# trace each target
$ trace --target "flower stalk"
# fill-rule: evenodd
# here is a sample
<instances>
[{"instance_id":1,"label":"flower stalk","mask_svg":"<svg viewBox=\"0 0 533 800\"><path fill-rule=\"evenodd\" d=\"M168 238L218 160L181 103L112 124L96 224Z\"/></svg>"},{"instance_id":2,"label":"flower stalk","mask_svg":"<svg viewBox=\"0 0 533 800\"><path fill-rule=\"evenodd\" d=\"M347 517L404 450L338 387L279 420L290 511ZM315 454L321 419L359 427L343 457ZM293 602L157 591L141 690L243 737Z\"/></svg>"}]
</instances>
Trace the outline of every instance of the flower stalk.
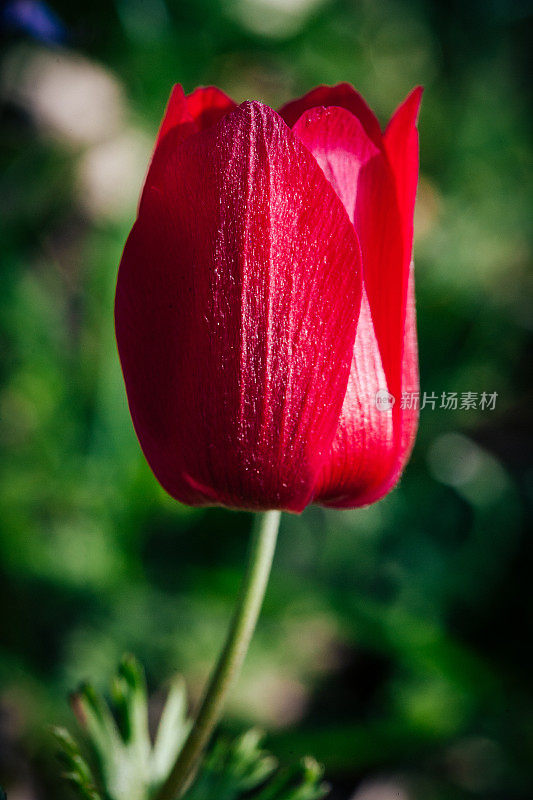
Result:
<instances>
[{"instance_id":1,"label":"flower stalk","mask_svg":"<svg viewBox=\"0 0 533 800\"><path fill-rule=\"evenodd\" d=\"M281 512L269 511L258 516L254 528L247 567L236 608L225 644L209 683L191 731L168 777L159 790L154 800L174 800L183 794L220 717L227 694L239 674L255 628L263 600L271 569L279 527Z\"/></svg>"}]
</instances>

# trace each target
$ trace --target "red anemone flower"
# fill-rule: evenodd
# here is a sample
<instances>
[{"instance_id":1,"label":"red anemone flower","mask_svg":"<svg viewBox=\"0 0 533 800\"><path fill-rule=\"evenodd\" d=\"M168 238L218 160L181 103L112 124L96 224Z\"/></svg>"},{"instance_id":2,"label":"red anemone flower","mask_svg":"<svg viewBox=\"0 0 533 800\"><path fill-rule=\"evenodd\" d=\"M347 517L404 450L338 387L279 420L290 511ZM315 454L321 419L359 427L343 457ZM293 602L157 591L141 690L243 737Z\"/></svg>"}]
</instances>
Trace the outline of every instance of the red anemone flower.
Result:
<instances>
[{"instance_id":1,"label":"red anemone flower","mask_svg":"<svg viewBox=\"0 0 533 800\"><path fill-rule=\"evenodd\" d=\"M186 96L179 85L172 91L141 197L138 215L125 247L118 276L115 307L116 334L133 423L146 458L160 483L174 498L191 505L216 505L257 510L282 509L298 512L311 502L337 507L356 507L376 501L393 488L409 456L417 428L417 411L400 404L402 393L419 389L412 259L413 215L418 173L418 137L416 125L422 89L415 89L394 114L385 132L360 95L348 84L318 88L276 111L256 101L237 104L215 87L201 88Z\"/></svg>"}]
</instances>

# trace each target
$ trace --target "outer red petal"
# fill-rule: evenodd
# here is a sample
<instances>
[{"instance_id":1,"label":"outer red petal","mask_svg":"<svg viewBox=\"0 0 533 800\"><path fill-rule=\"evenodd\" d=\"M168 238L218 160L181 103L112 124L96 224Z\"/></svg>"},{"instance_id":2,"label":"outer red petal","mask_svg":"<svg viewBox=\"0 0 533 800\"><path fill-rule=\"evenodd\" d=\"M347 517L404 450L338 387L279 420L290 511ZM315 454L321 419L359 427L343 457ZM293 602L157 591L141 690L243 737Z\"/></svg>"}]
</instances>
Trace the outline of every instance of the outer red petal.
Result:
<instances>
[{"instance_id":1,"label":"outer red petal","mask_svg":"<svg viewBox=\"0 0 533 800\"><path fill-rule=\"evenodd\" d=\"M328 107L335 106L345 108L358 118L369 137L378 147L382 147L382 135L379 122L374 114L361 95L349 83L341 83L334 86L327 86L323 85L315 88L302 97L286 104L278 112L290 127L294 126L303 113L312 108L321 106Z\"/></svg>"},{"instance_id":2,"label":"outer red petal","mask_svg":"<svg viewBox=\"0 0 533 800\"><path fill-rule=\"evenodd\" d=\"M369 491L379 484L390 469L394 450L393 411L389 410L379 410L376 404L376 393L380 390L387 391L387 385L372 322L368 300L365 293L362 301L348 385L336 434L329 454L316 485L314 499L318 502L327 505L351 507L364 504Z\"/></svg>"},{"instance_id":3,"label":"outer red petal","mask_svg":"<svg viewBox=\"0 0 533 800\"><path fill-rule=\"evenodd\" d=\"M183 139L197 131L193 118L188 109L187 99L182 86L177 83L173 88L170 95L160 127L156 141L154 152L165 136L172 130L185 126Z\"/></svg>"},{"instance_id":4,"label":"outer red petal","mask_svg":"<svg viewBox=\"0 0 533 800\"><path fill-rule=\"evenodd\" d=\"M325 504L340 507L368 504L379 500L395 485L410 455L415 439L418 421L418 408L402 408L401 399L402 392L416 392L419 388L418 359L414 283L414 266L412 260L413 222L418 176L418 133L416 127L422 91L419 86L408 97L392 117L384 137L385 149L394 174L402 232L402 253L401 262L398 266L403 281L400 296L403 320L400 335L401 351L399 355L400 375L400 385L393 391L396 400L393 410L394 440L394 455L391 468L382 480L368 485L367 490L357 497L353 496L338 497Z\"/></svg>"},{"instance_id":5,"label":"outer red petal","mask_svg":"<svg viewBox=\"0 0 533 800\"><path fill-rule=\"evenodd\" d=\"M341 107L315 107L303 113L293 127L293 132L312 153L344 205L352 223L356 222L357 202L373 159L379 159L383 162L383 156L380 150L368 136L362 124L352 113Z\"/></svg>"},{"instance_id":6,"label":"outer red petal","mask_svg":"<svg viewBox=\"0 0 533 800\"><path fill-rule=\"evenodd\" d=\"M399 107L391 119L384 135L385 146L396 180L398 200L402 220L404 245L403 266L404 274L408 275L407 282L402 361L402 382L401 391L409 393L419 391L418 351L416 329L415 292L414 283L414 266L412 259L414 208L415 204L419 170L419 140L417 124L423 88L417 86ZM414 445L418 422L418 409L402 408L399 402L396 409L399 441L398 452L395 465L383 488L382 494L389 490L397 481Z\"/></svg>"},{"instance_id":7,"label":"outer red petal","mask_svg":"<svg viewBox=\"0 0 533 800\"><path fill-rule=\"evenodd\" d=\"M181 84L176 84L172 90L158 134L149 169L146 177L140 204L144 202L144 193L152 186L157 185L165 168L171 153L182 142L190 136L215 124L225 115L237 107L233 100L216 87L200 87L196 89L189 95L185 95Z\"/></svg>"},{"instance_id":8,"label":"outer red petal","mask_svg":"<svg viewBox=\"0 0 533 800\"><path fill-rule=\"evenodd\" d=\"M380 389L378 381L370 382L373 372L352 368L338 432L332 448L333 457L330 461L331 474L324 469L322 483L328 487L327 491L322 488L319 500L323 505L341 508L358 507L376 502L388 493L397 482L410 455L416 435L418 420L418 407L401 409L401 401L398 397L391 411L377 411L372 393L376 386ZM418 357L414 287L414 266L412 265L410 273L405 321L404 348L402 367L402 392L410 393L419 391ZM352 433L357 416L351 409L352 395L371 402L361 412L366 414L361 436L373 435L373 441L365 440L367 452L371 450L372 458L364 457L361 467L356 463L354 475L350 480L349 448L344 447L343 438ZM359 333L359 324L354 353L361 355L365 353L364 340ZM392 464L387 473L383 475L383 467ZM393 439L390 438L390 423L392 417ZM362 304L360 319L364 318ZM360 351L358 343L364 343ZM345 488L344 495L339 489ZM381 416L376 420L377 412ZM381 429L377 426L381 420Z\"/></svg>"},{"instance_id":9,"label":"outer red petal","mask_svg":"<svg viewBox=\"0 0 533 800\"><path fill-rule=\"evenodd\" d=\"M398 200L403 218L405 240L406 258L410 253L412 246L414 208L418 181L419 163L419 140L417 126L418 117L423 90L423 87L416 87L399 107L391 118L384 135L385 146L397 183Z\"/></svg>"},{"instance_id":10,"label":"outer red petal","mask_svg":"<svg viewBox=\"0 0 533 800\"><path fill-rule=\"evenodd\" d=\"M220 118L237 107L234 101L218 88L213 86L196 88L191 94L185 95L183 88L180 84L176 84L172 90L160 128L156 142L156 148L166 134L184 125L188 126L183 133L187 134L179 138L185 138L193 133L211 126L218 122Z\"/></svg>"},{"instance_id":11,"label":"outer red petal","mask_svg":"<svg viewBox=\"0 0 533 800\"><path fill-rule=\"evenodd\" d=\"M275 112L257 103L246 103L211 128L186 140L172 152L159 184L151 189L126 245L119 273L116 300L116 332L133 421L146 457L162 485L176 498L192 505L217 504L245 508L282 508L299 512L310 501L317 474L332 442L346 389L361 295L358 243L344 209L316 163Z\"/></svg>"},{"instance_id":12,"label":"outer red petal","mask_svg":"<svg viewBox=\"0 0 533 800\"><path fill-rule=\"evenodd\" d=\"M326 464L315 494L316 499L331 501L346 497L353 505L372 488L381 484L391 470L396 453L392 410L379 411L374 400L379 389L396 394L401 386L400 369L404 304L402 297L402 227L398 207L394 177L385 155L369 138L361 123L347 110L340 108L316 108L305 113L294 126L294 131L313 154L344 204L354 224L360 241L363 263L363 281L366 288L365 306L359 323L348 391L330 457L330 463Z\"/></svg>"},{"instance_id":13,"label":"outer red petal","mask_svg":"<svg viewBox=\"0 0 533 800\"><path fill-rule=\"evenodd\" d=\"M199 130L203 130L215 124L224 116L237 108L237 104L227 95L216 87L212 86L200 87L196 89L186 97L188 110L197 125Z\"/></svg>"},{"instance_id":14,"label":"outer red petal","mask_svg":"<svg viewBox=\"0 0 533 800\"><path fill-rule=\"evenodd\" d=\"M394 395L399 390L400 380L401 335L405 303L403 288L406 283L408 262L404 279L402 268L403 256L402 221L400 216L394 176L386 157L371 141L360 122L349 112L341 108L313 109L303 115L293 129L295 133L313 154L343 201L354 224L361 247L363 262L363 274L378 344L389 389Z\"/></svg>"}]
</instances>

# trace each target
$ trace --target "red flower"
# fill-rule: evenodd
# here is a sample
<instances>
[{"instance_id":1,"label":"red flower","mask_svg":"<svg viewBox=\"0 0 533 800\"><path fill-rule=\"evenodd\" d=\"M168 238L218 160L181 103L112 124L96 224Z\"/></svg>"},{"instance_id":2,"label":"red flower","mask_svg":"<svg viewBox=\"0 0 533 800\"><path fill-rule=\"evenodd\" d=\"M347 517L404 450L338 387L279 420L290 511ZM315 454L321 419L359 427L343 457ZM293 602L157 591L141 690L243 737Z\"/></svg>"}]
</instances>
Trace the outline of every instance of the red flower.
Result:
<instances>
[{"instance_id":1,"label":"red flower","mask_svg":"<svg viewBox=\"0 0 533 800\"><path fill-rule=\"evenodd\" d=\"M186 504L300 511L311 502L340 507L355 507L375 501L392 488L408 458L416 434L417 411L401 407L401 393L418 389L418 377L412 261L413 212L418 173L418 135L415 127L422 89L415 89L395 113L383 135L372 111L349 84L320 88L276 111L255 101L237 105L217 88L199 88L187 97L177 85L171 95L140 202L139 214L125 246L118 277L115 312L118 346L134 425L146 458L164 489Z\"/></svg>"}]
</instances>

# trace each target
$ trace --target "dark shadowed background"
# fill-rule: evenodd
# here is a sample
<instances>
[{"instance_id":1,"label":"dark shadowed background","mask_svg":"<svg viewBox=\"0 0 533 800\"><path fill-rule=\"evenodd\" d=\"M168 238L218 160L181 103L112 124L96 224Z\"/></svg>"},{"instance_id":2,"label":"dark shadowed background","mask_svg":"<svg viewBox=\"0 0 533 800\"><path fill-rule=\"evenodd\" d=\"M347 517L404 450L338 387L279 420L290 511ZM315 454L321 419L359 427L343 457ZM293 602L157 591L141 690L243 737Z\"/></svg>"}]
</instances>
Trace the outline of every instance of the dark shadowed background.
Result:
<instances>
[{"instance_id":1,"label":"dark shadowed background","mask_svg":"<svg viewBox=\"0 0 533 800\"><path fill-rule=\"evenodd\" d=\"M163 494L141 455L128 414L113 332L112 305L116 271L159 122L172 84L217 84L239 101L255 97L275 107L319 83L352 82L385 121L414 84L426 86L421 116L421 172L415 242L422 390L437 395L436 408L424 407L415 451L399 488L382 502L364 511L332 512L310 507L301 517L285 517L268 598L242 678L229 704L223 728L233 732L255 724L267 730L267 745L285 763L309 752L325 764L335 800L529 800L533 795L533 691L532 684L533 540L528 529L533 491L530 351L533 311L528 235L531 208L530 91L526 62L531 21L529 1L450 2L346 0L114 0L52 1L48 6L26 1L2 5L0 232L0 779L12 800L63 798L47 724L61 722L74 728L65 695L86 675L103 688L123 651L134 651L143 662L154 693L177 668L185 674L192 698L196 698L220 645L241 575L250 522L246 514L184 508ZM477 393L477 408L440 409L442 392ZM497 393L495 408L479 408L481 393Z\"/></svg>"}]
</instances>

